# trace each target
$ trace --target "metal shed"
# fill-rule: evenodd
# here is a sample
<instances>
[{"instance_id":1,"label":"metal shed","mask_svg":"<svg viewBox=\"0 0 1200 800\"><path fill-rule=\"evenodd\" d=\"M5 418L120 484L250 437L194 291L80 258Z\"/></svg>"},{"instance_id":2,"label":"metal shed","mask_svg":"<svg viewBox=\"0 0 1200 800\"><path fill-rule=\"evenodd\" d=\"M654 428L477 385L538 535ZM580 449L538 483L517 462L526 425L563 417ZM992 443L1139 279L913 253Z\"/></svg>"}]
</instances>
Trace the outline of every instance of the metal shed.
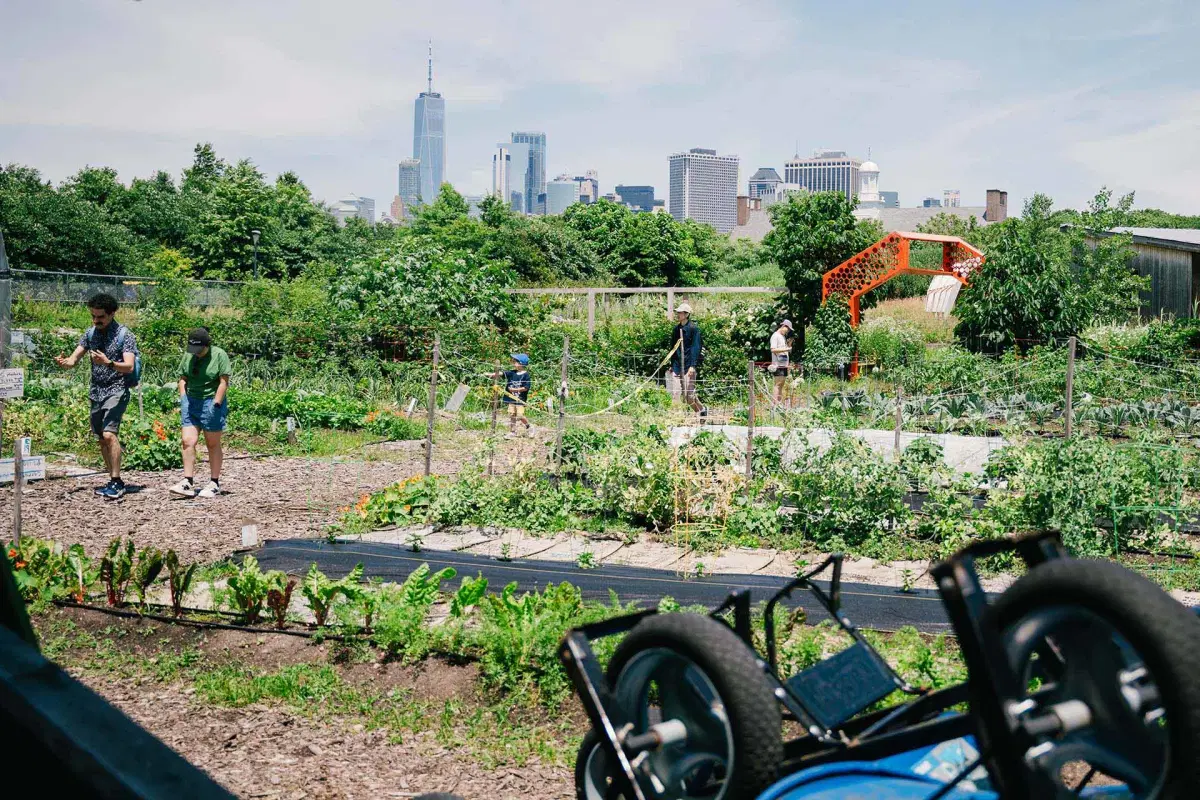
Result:
<instances>
[{"instance_id":1,"label":"metal shed","mask_svg":"<svg viewBox=\"0 0 1200 800\"><path fill-rule=\"evenodd\" d=\"M1197 304L1200 300L1200 229L1140 228L1116 228L1112 233L1127 233L1132 235L1132 243L1136 254L1131 264L1138 273L1151 278L1150 290L1142 295L1142 315L1149 316L1170 315L1180 319L1196 316Z\"/></svg>"}]
</instances>

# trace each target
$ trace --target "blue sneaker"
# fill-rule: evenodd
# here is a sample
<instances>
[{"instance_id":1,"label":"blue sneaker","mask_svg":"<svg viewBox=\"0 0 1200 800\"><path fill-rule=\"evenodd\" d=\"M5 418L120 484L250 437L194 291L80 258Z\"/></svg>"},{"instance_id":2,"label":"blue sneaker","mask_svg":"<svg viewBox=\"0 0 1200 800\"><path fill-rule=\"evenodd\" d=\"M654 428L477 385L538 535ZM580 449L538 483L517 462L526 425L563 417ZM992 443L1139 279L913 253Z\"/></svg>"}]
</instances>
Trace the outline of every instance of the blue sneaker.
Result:
<instances>
[{"instance_id":1,"label":"blue sneaker","mask_svg":"<svg viewBox=\"0 0 1200 800\"><path fill-rule=\"evenodd\" d=\"M114 501L122 498L126 492L126 488L124 482L119 479L114 479L104 489L100 495L106 499Z\"/></svg>"},{"instance_id":2,"label":"blue sneaker","mask_svg":"<svg viewBox=\"0 0 1200 800\"><path fill-rule=\"evenodd\" d=\"M106 492L111 488L114 482L111 478L107 483L97 487L94 490L94 494L101 497L105 496Z\"/></svg>"}]
</instances>

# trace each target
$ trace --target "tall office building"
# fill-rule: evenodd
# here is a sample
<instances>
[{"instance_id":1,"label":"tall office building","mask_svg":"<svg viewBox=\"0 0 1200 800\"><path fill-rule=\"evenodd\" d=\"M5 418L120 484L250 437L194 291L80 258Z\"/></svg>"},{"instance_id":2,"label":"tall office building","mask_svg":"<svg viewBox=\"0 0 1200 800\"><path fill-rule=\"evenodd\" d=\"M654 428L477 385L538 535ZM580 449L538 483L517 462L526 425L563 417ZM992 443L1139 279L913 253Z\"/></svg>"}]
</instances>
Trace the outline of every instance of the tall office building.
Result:
<instances>
[{"instance_id":1,"label":"tall office building","mask_svg":"<svg viewBox=\"0 0 1200 800\"><path fill-rule=\"evenodd\" d=\"M420 184L420 201L429 204L435 201L445 178L445 112L444 97L432 89L432 46L430 42L428 65L427 91L420 94L415 102L413 158L419 160Z\"/></svg>"},{"instance_id":2,"label":"tall office building","mask_svg":"<svg viewBox=\"0 0 1200 800\"><path fill-rule=\"evenodd\" d=\"M622 201L636 211L649 212L653 210L654 200L654 187L643 185L639 186L617 185L615 191Z\"/></svg>"},{"instance_id":3,"label":"tall office building","mask_svg":"<svg viewBox=\"0 0 1200 800\"><path fill-rule=\"evenodd\" d=\"M883 203L883 207L888 208L898 208L899 206L898 192L894 191L880 191L880 196Z\"/></svg>"},{"instance_id":4,"label":"tall office building","mask_svg":"<svg viewBox=\"0 0 1200 800\"><path fill-rule=\"evenodd\" d=\"M957 189L947 189L943 191L943 207L961 207L960 196L960 191Z\"/></svg>"},{"instance_id":5,"label":"tall office building","mask_svg":"<svg viewBox=\"0 0 1200 800\"><path fill-rule=\"evenodd\" d=\"M512 163L511 154L506 144L500 144L493 155L492 174L492 195L507 201L510 195L511 187L511 173Z\"/></svg>"},{"instance_id":6,"label":"tall office building","mask_svg":"<svg viewBox=\"0 0 1200 800\"><path fill-rule=\"evenodd\" d=\"M420 161L416 159L404 159L399 162L398 169L398 195L403 204L404 212L406 217L411 217L415 208L422 201L421 186Z\"/></svg>"},{"instance_id":7,"label":"tall office building","mask_svg":"<svg viewBox=\"0 0 1200 800\"><path fill-rule=\"evenodd\" d=\"M765 206L774 203L780 191L780 187L783 182L775 168L759 168L750 178L748 184L748 196L752 198L761 198Z\"/></svg>"},{"instance_id":8,"label":"tall office building","mask_svg":"<svg viewBox=\"0 0 1200 800\"><path fill-rule=\"evenodd\" d=\"M670 212L676 220L691 219L708 224L721 233L729 233L737 223L738 156L719 156L713 149L693 148L687 152L670 155Z\"/></svg>"},{"instance_id":9,"label":"tall office building","mask_svg":"<svg viewBox=\"0 0 1200 800\"><path fill-rule=\"evenodd\" d=\"M529 212L527 179L531 157L532 145L527 142L502 142L497 144L497 148L503 148L508 151L510 158L509 192L506 198L514 211L524 214Z\"/></svg>"},{"instance_id":10,"label":"tall office building","mask_svg":"<svg viewBox=\"0 0 1200 800\"><path fill-rule=\"evenodd\" d=\"M529 214L536 213L539 196L546 192L546 134L542 132L517 131L511 134L511 143L528 145L528 155L524 167L524 177L521 181L525 207L519 210Z\"/></svg>"},{"instance_id":11,"label":"tall office building","mask_svg":"<svg viewBox=\"0 0 1200 800\"><path fill-rule=\"evenodd\" d=\"M785 163L785 183L795 184L812 192L837 191L843 192L851 203L859 187L860 180L859 171L862 162L857 159L849 157L844 151L821 150L815 152L812 158L801 158L797 156Z\"/></svg>"},{"instance_id":12,"label":"tall office building","mask_svg":"<svg viewBox=\"0 0 1200 800\"><path fill-rule=\"evenodd\" d=\"M546 213L554 215L563 213L571 205L580 200L579 184L569 175L563 174L550 181L547 187L547 204Z\"/></svg>"}]
</instances>

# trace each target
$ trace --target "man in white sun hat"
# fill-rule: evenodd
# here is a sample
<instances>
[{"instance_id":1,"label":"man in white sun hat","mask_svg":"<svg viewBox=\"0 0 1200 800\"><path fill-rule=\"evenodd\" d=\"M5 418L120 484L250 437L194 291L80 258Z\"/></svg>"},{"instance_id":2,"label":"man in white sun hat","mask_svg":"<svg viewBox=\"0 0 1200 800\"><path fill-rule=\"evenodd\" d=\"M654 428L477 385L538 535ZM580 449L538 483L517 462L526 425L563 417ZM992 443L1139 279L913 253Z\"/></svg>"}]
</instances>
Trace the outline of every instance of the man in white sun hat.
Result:
<instances>
[{"instance_id":1,"label":"man in white sun hat","mask_svg":"<svg viewBox=\"0 0 1200 800\"><path fill-rule=\"evenodd\" d=\"M774 377L773 399L776 404L786 405L791 400L787 396L787 381L789 374L791 345L790 341L793 334L793 326L790 320L784 319L770 338L771 363L769 368Z\"/></svg>"},{"instance_id":2,"label":"man in white sun hat","mask_svg":"<svg viewBox=\"0 0 1200 800\"><path fill-rule=\"evenodd\" d=\"M672 333L672 345L675 349L671 356L671 371L679 380L683 399L703 418L707 416L707 410L699 400L696 393L698 370L702 364L702 347L700 330L691 318L692 308L686 301L678 305L675 310L677 322Z\"/></svg>"}]
</instances>

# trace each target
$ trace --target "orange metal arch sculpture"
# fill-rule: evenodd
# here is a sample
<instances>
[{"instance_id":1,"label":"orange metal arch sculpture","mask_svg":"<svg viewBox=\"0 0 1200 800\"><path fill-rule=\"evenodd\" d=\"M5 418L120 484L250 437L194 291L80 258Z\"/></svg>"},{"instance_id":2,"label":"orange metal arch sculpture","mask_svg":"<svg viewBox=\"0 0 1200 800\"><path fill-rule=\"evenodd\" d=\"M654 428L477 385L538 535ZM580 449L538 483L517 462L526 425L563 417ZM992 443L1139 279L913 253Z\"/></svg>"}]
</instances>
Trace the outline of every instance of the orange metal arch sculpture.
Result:
<instances>
[{"instance_id":1,"label":"orange metal arch sculpture","mask_svg":"<svg viewBox=\"0 0 1200 800\"><path fill-rule=\"evenodd\" d=\"M972 274L980 269L984 261L982 253L958 237L910 232L892 232L823 275L822 283L822 303L833 293L840 293L848 299L852 326L857 327L861 320L860 300L862 296L896 276L906 273L940 275L952 275L966 286ZM941 269L923 269L911 267L909 261L910 241L941 243L943 251Z\"/></svg>"}]
</instances>

